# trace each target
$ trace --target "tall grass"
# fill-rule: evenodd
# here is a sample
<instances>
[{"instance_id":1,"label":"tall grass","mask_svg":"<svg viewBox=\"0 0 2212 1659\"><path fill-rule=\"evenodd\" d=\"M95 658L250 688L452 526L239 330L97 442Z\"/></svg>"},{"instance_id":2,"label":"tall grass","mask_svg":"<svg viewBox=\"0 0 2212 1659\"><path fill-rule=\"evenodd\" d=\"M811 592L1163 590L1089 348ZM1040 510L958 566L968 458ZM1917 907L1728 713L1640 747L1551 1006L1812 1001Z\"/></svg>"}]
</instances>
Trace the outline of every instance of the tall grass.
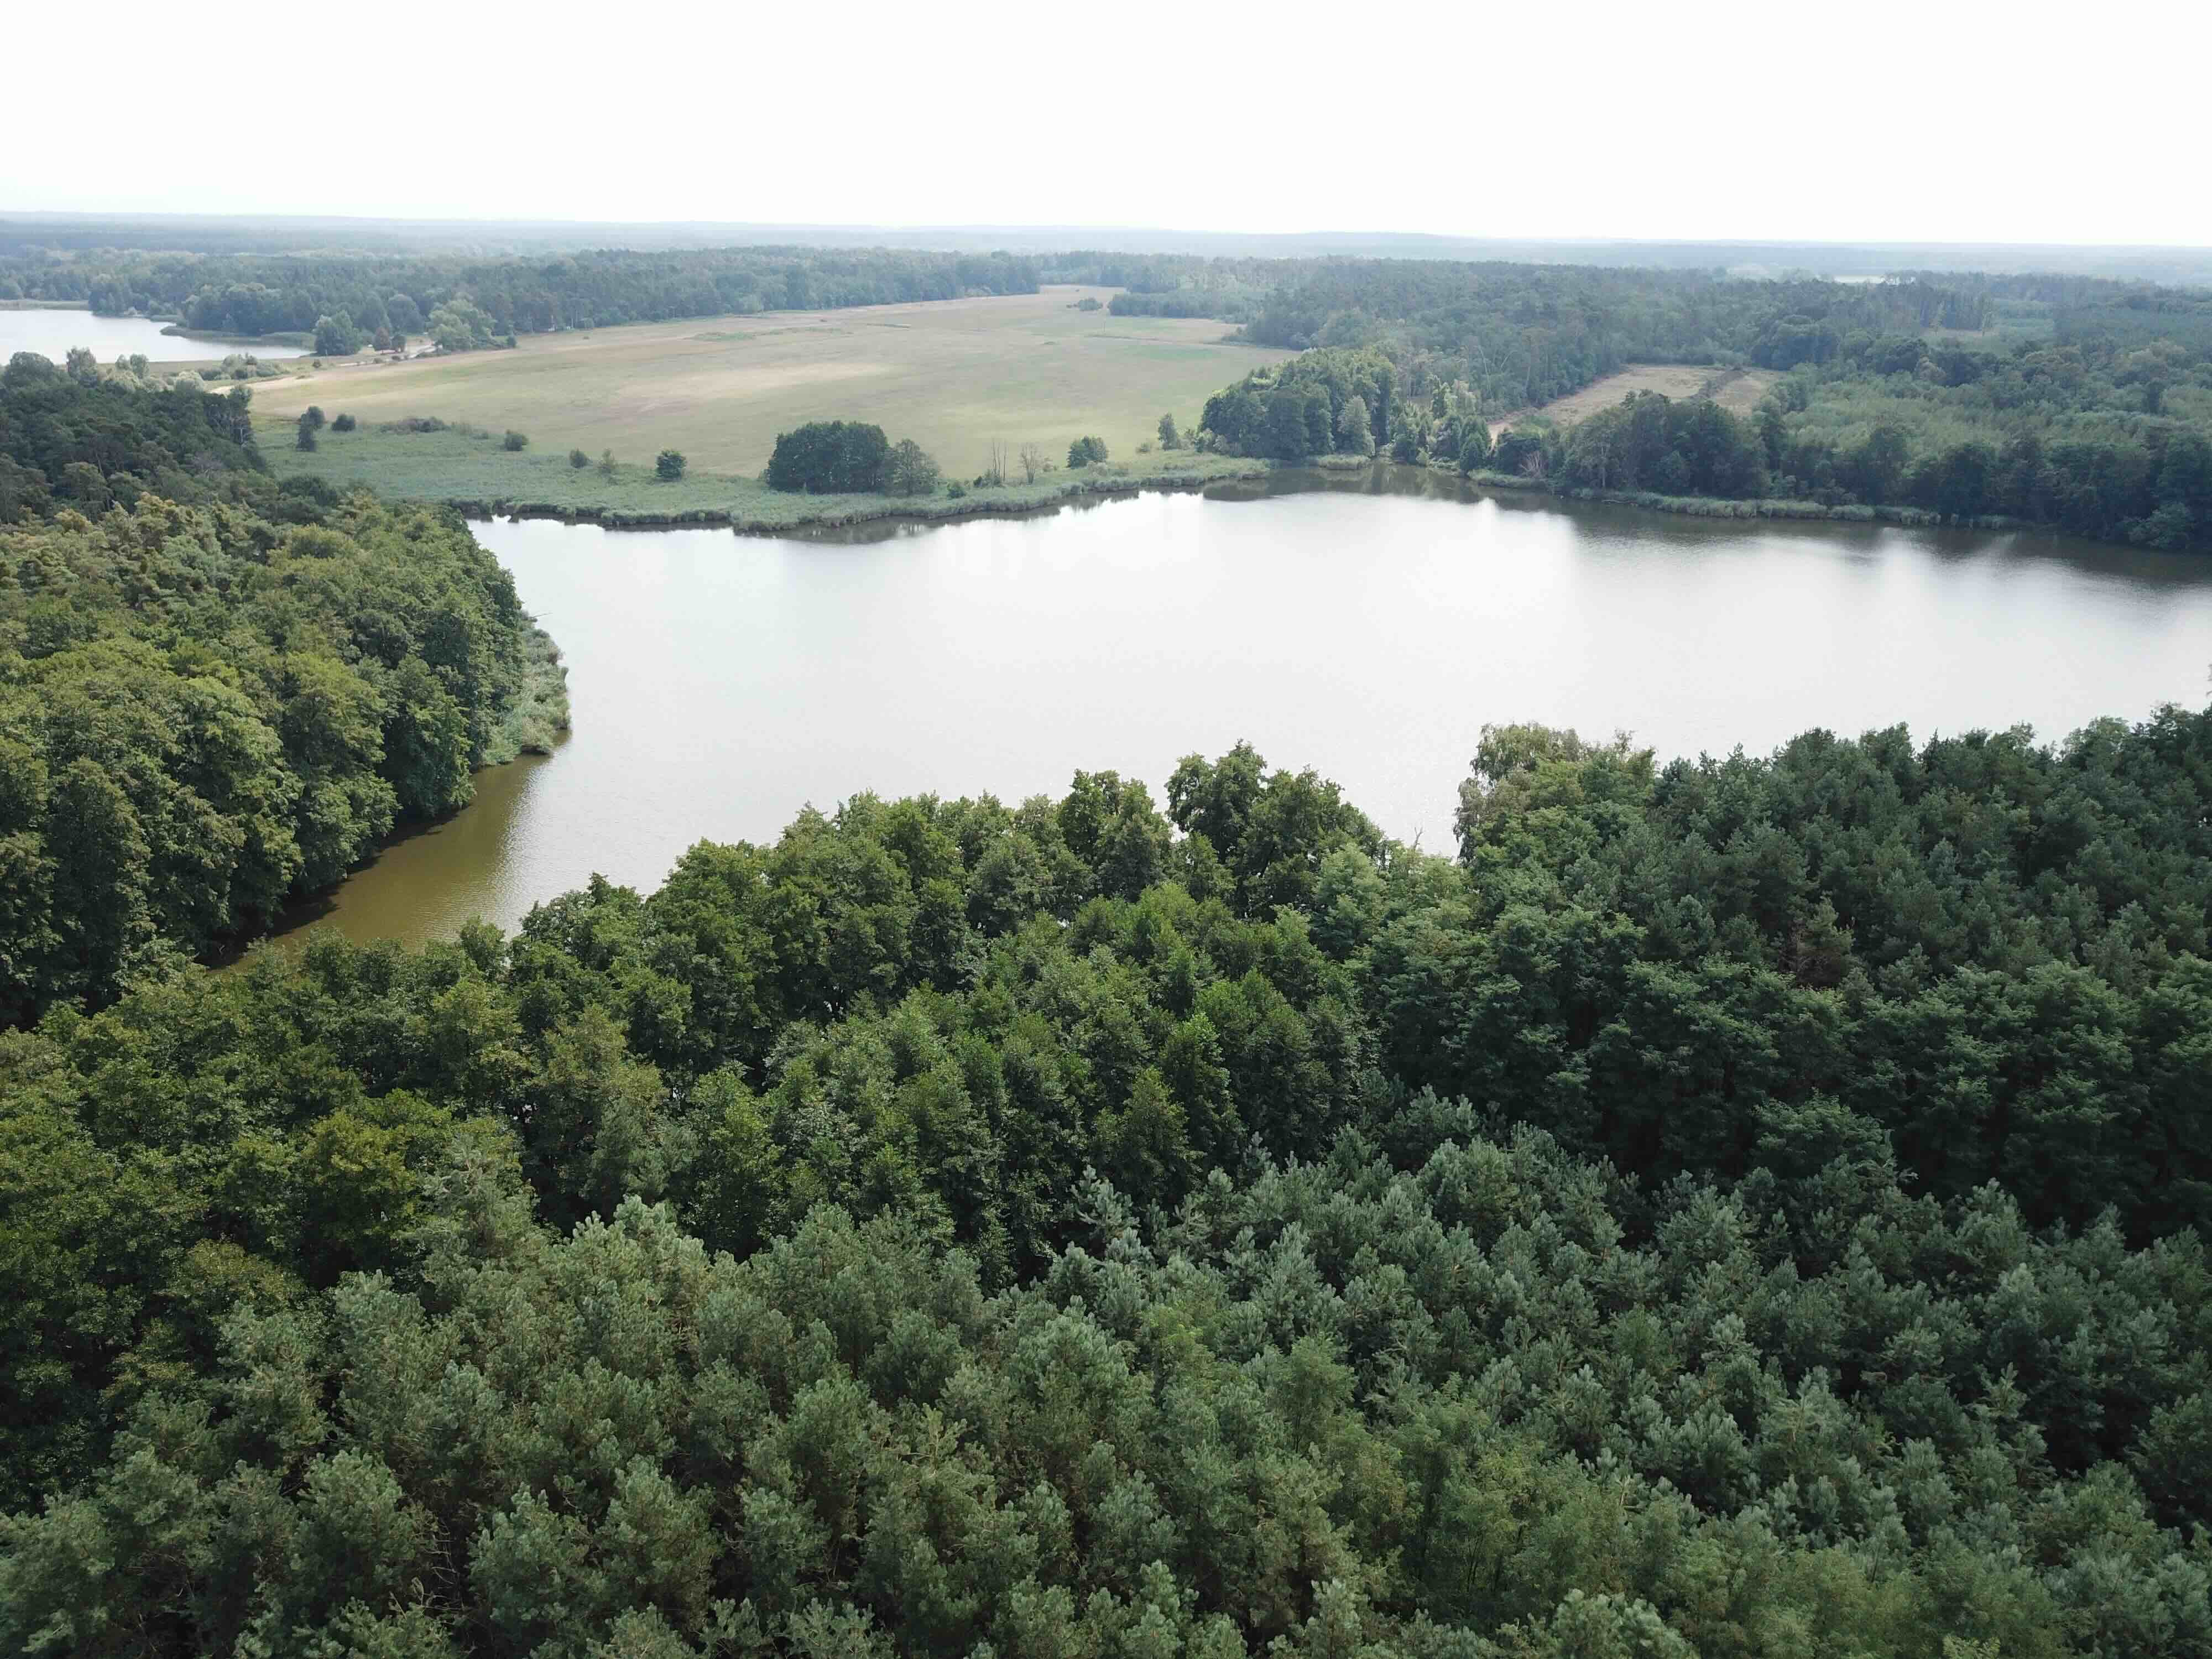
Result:
<instances>
[{"instance_id":1,"label":"tall grass","mask_svg":"<svg viewBox=\"0 0 2212 1659\"><path fill-rule=\"evenodd\" d=\"M504 764L520 754L550 754L556 737L570 728L570 714L565 670L558 647L549 635L533 624L526 640L522 685L520 695L488 746L487 765Z\"/></svg>"}]
</instances>

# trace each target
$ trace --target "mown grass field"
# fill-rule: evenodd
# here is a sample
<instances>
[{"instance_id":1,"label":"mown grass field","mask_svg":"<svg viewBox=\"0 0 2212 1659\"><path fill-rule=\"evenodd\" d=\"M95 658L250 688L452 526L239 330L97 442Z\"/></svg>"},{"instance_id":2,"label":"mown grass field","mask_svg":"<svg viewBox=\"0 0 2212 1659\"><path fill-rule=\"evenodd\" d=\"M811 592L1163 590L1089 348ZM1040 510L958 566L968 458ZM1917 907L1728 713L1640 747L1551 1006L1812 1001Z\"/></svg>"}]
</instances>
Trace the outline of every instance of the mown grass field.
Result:
<instances>
[{"instance_id":1,"label":"mown grass field","mask_svg":"<svg viewBox=\"0 0 2212 1659\"><path fill-rule=\"evenodd\" d=\"M756 478L689 471L682 480L663 481L646 464L618 464L611 479L596 468L573 469L562 450L505 451L497 434L384 432L368 427L344 434L323 430L314 453L298 451L290 423L270 421L258 432L264 453L278 477L315 476L341 489L363 484L386 496L556 511L622 522L696 520L765 531L895 517L943 517L1042 507L1076 494L1184 484L1248 474L1266 464L1185 451L1138 456L1075 471L1061 468L1026 483L972 490L962 497L802 494L775 491Z\"/></svg>"},{"instance_id":2,"label":"mown grass field","mask_svg":"<svg viewBox=\"0 0 2212 1659\"><path fill-rule=\"evenodd\" d=\"M1164 411L1194 427L1205 398L1255 367L1292 354L1224 343L1228 326L1217 321L1117 317L1073 308L1086 295L1103 301L1110 290L1056 287L1041 294L810 313L767 313L522 337L519 348L398 363L336 362L256 386L256 416L289 421L310 404L354 414L364 425L422 415L528 433L534 455L564 455L571 447L643 466L665 447L684 452L694 471L748 478L765 466L777 434L813 419L856 419L880 424L894 440L911 437L939 459L948 477L972 477L986 467L993 441L1038 444L1058 459L1079 435L1103 437L1115 461L1132 459Z\"/></svg>"},{"instance_id":3,"label":"mown grass field","mask_svg":"<svg viewBox=\"0 0 2212 1659\"><path fill-rule=\"evenodd\" d=\"M1706 386L1728 372L1711 366L1641 364L1632 366L1531 411L1522 410L1493 422L1493 431L1503 431L1510 422L1533 413L1566 428L1614 405L1635 392L1651 390L1677 401L1701 396ZM1743 369L1729 375L1712 394L1718 404L1740 416L1750 413L1780 375L1765 369Z\"/></svg>"}]
</instances>

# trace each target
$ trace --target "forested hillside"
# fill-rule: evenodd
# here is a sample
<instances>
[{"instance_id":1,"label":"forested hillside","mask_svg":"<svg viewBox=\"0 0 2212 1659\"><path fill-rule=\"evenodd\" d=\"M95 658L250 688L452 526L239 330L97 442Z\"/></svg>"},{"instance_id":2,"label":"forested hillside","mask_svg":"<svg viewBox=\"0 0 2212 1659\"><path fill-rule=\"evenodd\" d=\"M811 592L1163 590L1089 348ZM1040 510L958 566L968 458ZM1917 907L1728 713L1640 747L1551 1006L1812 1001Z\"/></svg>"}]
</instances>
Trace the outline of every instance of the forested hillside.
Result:
<instances>
[{"instance_id":1,"label":"forested hillside","mask_svg":"<svg viewBox=\"0 0 2212 1659\"><path fill-rule=\"evenodd\" d=\"M1545 1656L2181 1655L2212 1653L2212 1429L2203 1082L2212 1054L2212 713L2172 709L2039 749L2022 735L1802 737L1771 757L1685 763L1529 726L1489 732L1462 793L1456 859L1391 845L1331 785L1238 750L1179 767L1165 791L1081 773L1061 800L852 800L764 847L697 845L650 896L599 884L540 906L512 940L483 927L417 952L320 942L222 977L182 971L0 1039L0 1346L8 1508L0 1540L0 1644L40 1653L500 1654Z\"/></svg>"},{"instance_id":2,"label":"forested hillside","mask_svg":"<svg viewBox=\"0 0 2212 1659\"><path fill-rule=\"evenodd\" d=\"M0 1023L26 1020L55 1002L106 1003L137 977L262 929L286 899L329 885L374 852L398 822L438 817L471 798L474 769L547 744L568 717L558 654L518 605L511 580L451 512L336 499L325 489L277 489L252 447L244 395L81 384L26 354L0 375Z\"/></svg>"}]
</instances>

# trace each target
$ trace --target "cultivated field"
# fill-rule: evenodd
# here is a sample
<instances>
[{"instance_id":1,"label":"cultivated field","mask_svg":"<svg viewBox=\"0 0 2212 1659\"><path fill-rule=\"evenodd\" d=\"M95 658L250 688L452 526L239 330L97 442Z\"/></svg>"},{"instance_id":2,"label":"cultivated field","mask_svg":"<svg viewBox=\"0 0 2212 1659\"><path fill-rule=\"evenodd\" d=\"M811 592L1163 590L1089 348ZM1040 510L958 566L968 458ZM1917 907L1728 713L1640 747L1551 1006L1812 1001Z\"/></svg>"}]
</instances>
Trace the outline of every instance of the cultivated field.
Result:
<instances>
[{"instance_id":1,"label":"cultivated field","mask_svg":"<svg viewBox=\"0 0 2212 1659\"><path fill-rule=\"evenodd\" d=\"M939 460L948 477L971 477L985 468L993 441L1037 443L1059 459L1075 437L1095 433L1119 461L1152 438L1163 411L1194 428L1205 398L1254 368L1292 354L1223 343L1228 326L1215 321L1117 317L1073 307L1085 295L1104 300L1111 290L1057 287L1039 295L708 319L522 337L519 348L392 364L345 362L255 386L256 416L292 418L311 404L372 423L421 415L528 433L535 453L613 451L618 461L646 464L664 447L684 452L693 471L749 477L765 466L777 434L813 419L851 418L878 423L895 440L911 436Z\"/></svg>"},{"instance_id":2,"label":"cultivated field","mask_svg":"<svg viewBox=\"0 0 2212 1659\"><path fill-rule=\"evenodd\" d=\"M1634 365L1534 410L1521 410L1492 423L1494 433L1534 413L1565 428L1617 404L1632 393L1650 390L1676 400L1697 398L1718 377L1728 376L1712 392L1715 401L1738 416L1751 413L1780 375L1765 369L1724 370L1706 365Z\"/></svg>"}]
</instances>

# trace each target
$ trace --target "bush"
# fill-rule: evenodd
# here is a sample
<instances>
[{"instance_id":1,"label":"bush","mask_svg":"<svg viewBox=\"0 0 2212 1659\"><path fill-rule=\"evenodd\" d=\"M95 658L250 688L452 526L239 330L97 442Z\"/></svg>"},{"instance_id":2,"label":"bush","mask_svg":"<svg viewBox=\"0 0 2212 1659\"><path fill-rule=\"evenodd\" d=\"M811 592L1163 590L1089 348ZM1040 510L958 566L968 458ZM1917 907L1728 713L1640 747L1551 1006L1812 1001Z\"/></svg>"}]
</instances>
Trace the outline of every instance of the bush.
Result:
<instances>
[{"instance_id":1,"label":"bush","mask_svg":"<svg viewBox=\"0 0 2212 1659\"><path fill-rule=\"evenodd\" d=\"M339 492L325 480L311 475L303 475L284 480L279 487L280 493L285 496L309 502L319 507L326 508L336 506L341 498Z\"/></svg>"},{"instance_id":2,"label":"bush","mask_svg":"<svg viewBox=\"0 0 2212 1659\"><path fill-rule=\"evenodd\" d=\"M963 498L968 492L968 487L957 480L947 482L945 488L945 493L948 499L958 500Z\"/></svg>"},{"instance_id":3,"label":"bush","mask_svg":"<svg viewBox=\"0 0 2212 1659\"><path fill-rule=\"evenodd\" d=\"M520 452L526 448L529 441L526 434L509 428L505 434L502 442L503 448L509 452Z\"/></svg>"},{"instance_id":4,"label":"bush","mask_svg":"<svg viewBox=\"0 0 2212 1659\"><path fill-rule=\"evenodd\" d=\"M687 459L682 453L672 449L665 449L656 457L655 470L657 477L663 481L679 481L684 475Z\"/></svg>"},{"instance_id":5,"label":"bush","mask_svg":"<svg viewBox=\"0 0 2212 1659\"><path fill-rule=\"evenodd\" d=\"M598 471L603 478L611 479L616 474L617 464L610 448L604 450L598 465Z\"/></svg>"},{"instance_id":6,"label":"bush","mask_svg":"<svg viewBox=\"0 0 2212 1659\"><path fill-rule=\"evenodd\" d=\"M908 496L933 494L940 478L939 465L911 439L902 440L891 449L885 465L884 487L887 493Z\"/></svg>"},{"instance_id":7,"label":"bush","mask_svg":"<svg viewBox=\"0 0 2212 1659\"><path fill-rule=\"evenodd\" d=\"M349 433L356 429L356 419L349 413L341 413L331 422L331 429L336 433Z\"/></svg>"},{"instance_id":8,"label":"bush","mask_svg":"<svg viewBox=\"0 0 2212 1659\"><path fill-rule=\"evenodd\" d=\"M319 430L326 422L325 414L319 406L310 405L301 416L301 422L311 430Z\"/></svg>"},{"instance_id":9,"label":"bush","mask_svg":"<svg viewBox=\"0 0 2212 1659\"><path fill-rule=\"evenodd\" d=\"M568 464L573 470L584 470L591 465L591 460L586 453L579 448L572 448L568 454Z\"/></svg>"},{"instance_id":10,"label":"bush","mask_svg":"<svg viewBox=\"0 0 2212 1659\"><path fill-rule=\"evenodd\" d=\"M767 484L779 490L813 493L859 493L884 489L890 459L890 446L881 427L868 423L834 421L810 422L778 436L766 474Z\"/></svg>"},{"instance_id":11,"label":"bush","mask_svg":"<svg viewBox=\"0 0 2212 1659\"><path fill-rule=\"evenodd\" d=\"M1094 463L1103 463L1108 459L1109 453L1107 447L1102 440L1095 436L1084 436L1071 443L1066 465L1072 469L1081 468Z\"/></svg>"}]
</instances>

